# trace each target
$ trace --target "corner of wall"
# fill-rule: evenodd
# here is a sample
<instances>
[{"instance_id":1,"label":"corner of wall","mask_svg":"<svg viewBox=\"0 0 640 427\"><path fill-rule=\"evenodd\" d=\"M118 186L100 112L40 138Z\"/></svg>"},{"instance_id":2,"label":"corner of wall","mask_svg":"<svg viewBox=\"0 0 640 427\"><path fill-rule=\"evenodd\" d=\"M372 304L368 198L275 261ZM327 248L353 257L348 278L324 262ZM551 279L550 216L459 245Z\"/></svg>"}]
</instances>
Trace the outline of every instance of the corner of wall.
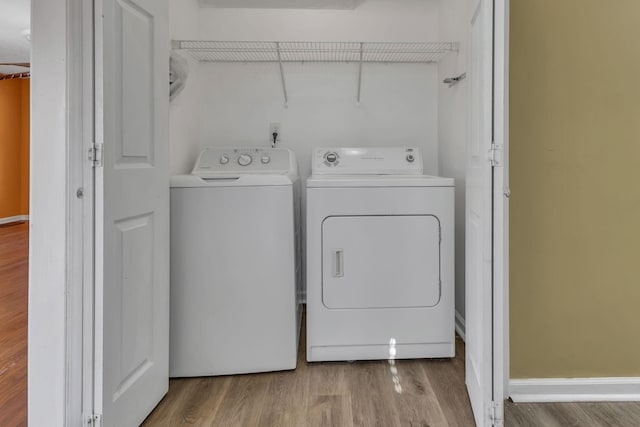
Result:
<instances>
[{"instance_id":1,"label":"corner of wall","mask_svg":"<svg viewBox=\"0 0 640 427\"><path fill-rule=\"evenodd\" d=\"M199 150L200 91L197 89L200 71L200 64L189 56L182 56L187 62L188 70L185 88L171 101L169 125L170 131L170 173L174 175L189 173ZM200 11L198 0L169 0L170 14L170 34L172 39L194 40L198 38L198 15Z\"/></svg>"},{"instance_id":2,"label":"corner of wall","mask_svg":"<svg viewBox=\"0 0 640 427\"><path fill-rule=\"evenodd\" d=\"M467 88L468 82L464 80L452 87L443 83L444 78L456 77L466 72L467 56L467 44L469 36L469 22L470 6L466 0L449 0L440 4L440 40L445 41L450 41L458 43L459 49L458 53L446 56L438 65L438 91L439 95L438 116L438 160L440 175L456 178L456 241L455 245L456 257L456 309L460 319L464 320L465 306L465 210L466 124Z\"/></svg>"},{"instance_id":3,"label":"corner of wall","mask_svg":"<svg viewBox=\"0 0 640 427\"><path fill-rule=\"evenodd\" d=\"M190 172L199 150L199 132L201 113L201 92L198 88L199 84L200 64L189 57L185 57L188 65L187 79L184 89L171 101L169 122L170 138L170 171L172 175L186 174Z\"/></svg>"}]
</instances>

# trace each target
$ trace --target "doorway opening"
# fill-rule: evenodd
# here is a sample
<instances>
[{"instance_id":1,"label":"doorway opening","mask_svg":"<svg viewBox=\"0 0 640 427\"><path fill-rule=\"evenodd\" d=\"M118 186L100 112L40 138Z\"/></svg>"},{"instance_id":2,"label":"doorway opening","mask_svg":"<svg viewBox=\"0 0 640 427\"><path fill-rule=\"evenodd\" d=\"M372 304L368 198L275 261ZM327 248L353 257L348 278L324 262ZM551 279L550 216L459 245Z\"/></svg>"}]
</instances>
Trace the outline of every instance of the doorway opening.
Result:
<instances>
[{"instance_id":1,"label":"doorway opening","mask_svg":"<svg viewBox=\"0 0 640 427\"><path fill-rule=\"evenodd\" d=\"M0 103L0 409L0 425L27 425L27 365L28 283L30 155L30 85L29 0L15 3L8 14L3 12L0 18Z\"/></svg>"}]
</instances>

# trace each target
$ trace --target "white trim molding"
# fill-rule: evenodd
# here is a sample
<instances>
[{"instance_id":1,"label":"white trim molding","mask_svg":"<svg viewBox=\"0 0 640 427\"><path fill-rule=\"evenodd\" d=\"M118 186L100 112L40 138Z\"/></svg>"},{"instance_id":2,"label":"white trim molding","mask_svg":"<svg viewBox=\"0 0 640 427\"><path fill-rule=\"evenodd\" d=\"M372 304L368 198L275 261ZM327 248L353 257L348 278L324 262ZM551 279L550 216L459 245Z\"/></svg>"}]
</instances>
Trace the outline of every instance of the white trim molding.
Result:
<instances>
[{"instance_id":1,"label":"white trim molding","mask_svg":"<svg viewBox=\"0 0 640 427\"><path fill-rule=\"evenodd\" d=\"M14 216L10 217L0 218L0 225L8 224L12 223L17 222L29 221L29 215L17 215L19 216Z\"/></svg>"},{"instance_id":2,"label":"white trim molding","mask_svg":"<svg viewBox=\"0 0 640 427\"><path fill-rule=\"evenodd\" d=\"M456 310L455 313L455 330L462 339L462 340L466 342L465 329L465 320L463 316Z\"/></svg>"},{"instance_id":3,"label":"white trim molding","mask_svg":"<svg viewBox=\"0 0 640 427\"><path fill-rule=\"evenodd\" d=\"M607 378L596 378L547 379L526 379L510 380L509 387L509 393L512 400L517 403L550 402L559 402L624 401L640 401L640 377L617 377Z\"/></svg>"}]
</instances>

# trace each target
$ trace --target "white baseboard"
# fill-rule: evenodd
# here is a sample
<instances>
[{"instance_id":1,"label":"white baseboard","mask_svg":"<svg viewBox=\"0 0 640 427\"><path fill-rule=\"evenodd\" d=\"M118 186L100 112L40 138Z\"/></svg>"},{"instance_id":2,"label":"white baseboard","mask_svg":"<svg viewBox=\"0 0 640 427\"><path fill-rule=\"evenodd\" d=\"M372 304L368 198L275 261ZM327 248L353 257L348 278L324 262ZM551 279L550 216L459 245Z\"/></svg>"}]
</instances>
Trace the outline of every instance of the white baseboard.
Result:
<instances>
[{"instance_id":1,"label":"white baseboard","mask_svg":"<svg viewBox=\"0 0 640 427\"><path fill-rule=\"evenodd\" d=\"M8 217L4 218L0 218L0 225L5 224L9 224L9 223L26 221L30 220L28 215L20 215L18 216Z\"/></svg>"},{"instance_id":2,"label":"white baseboard","mask_svg":"<svg viewBox=\"0 0 640 427\"><path fill-rule=\"evenodd\" d=\"M455 315L455 328L456 332L460 335L463 341L466 341L465 332L465 320L463 316L456 310Z\"/></svg>"},{"instance_id":3,"label":"white baseboard","mask_svg":"<svg viewBox=\"0 0 640 427\"><path fill-rule=\"evenodd\" d=\"M512 400L519 403L548 402L558 402L627 401L640 401L640 377L616 377L614 378L582 378L560 379L535 379L509 380L509 394Z\"/></svg>"}]
</instances>

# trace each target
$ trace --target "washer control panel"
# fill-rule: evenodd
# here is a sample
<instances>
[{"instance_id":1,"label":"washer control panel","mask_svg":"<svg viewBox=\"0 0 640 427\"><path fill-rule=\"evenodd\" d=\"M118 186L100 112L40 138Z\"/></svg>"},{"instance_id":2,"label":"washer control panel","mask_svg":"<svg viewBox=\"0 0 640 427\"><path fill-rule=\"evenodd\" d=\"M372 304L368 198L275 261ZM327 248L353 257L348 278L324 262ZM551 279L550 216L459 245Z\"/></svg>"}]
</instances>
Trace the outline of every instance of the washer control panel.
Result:
<instances>
[{"instance_id":1,"label":"washer control panel","mask_svg":"<svg viewBox=\"0 0 640 427\"><path fill-rule=\"evenodd\" d=\"M285 174L289 173L293 166L291 153L288 149L280 148L213 148L205 148L200 154L193 170L192 174L204 177L215 175L244 174Z\"/></svg>"},{"instance_id":2,"label":"washer control panel","mask_svg":"<svg viewBox=\"0 0 640 427\"><path fill-rule=\"evenodd\" d=\"M421 150L417 147L353 147L351 148L317 148L313 150L312 169L312 174L357 175L418 175L423 173L423 164Z\"/></svg>"}]
</instances>

